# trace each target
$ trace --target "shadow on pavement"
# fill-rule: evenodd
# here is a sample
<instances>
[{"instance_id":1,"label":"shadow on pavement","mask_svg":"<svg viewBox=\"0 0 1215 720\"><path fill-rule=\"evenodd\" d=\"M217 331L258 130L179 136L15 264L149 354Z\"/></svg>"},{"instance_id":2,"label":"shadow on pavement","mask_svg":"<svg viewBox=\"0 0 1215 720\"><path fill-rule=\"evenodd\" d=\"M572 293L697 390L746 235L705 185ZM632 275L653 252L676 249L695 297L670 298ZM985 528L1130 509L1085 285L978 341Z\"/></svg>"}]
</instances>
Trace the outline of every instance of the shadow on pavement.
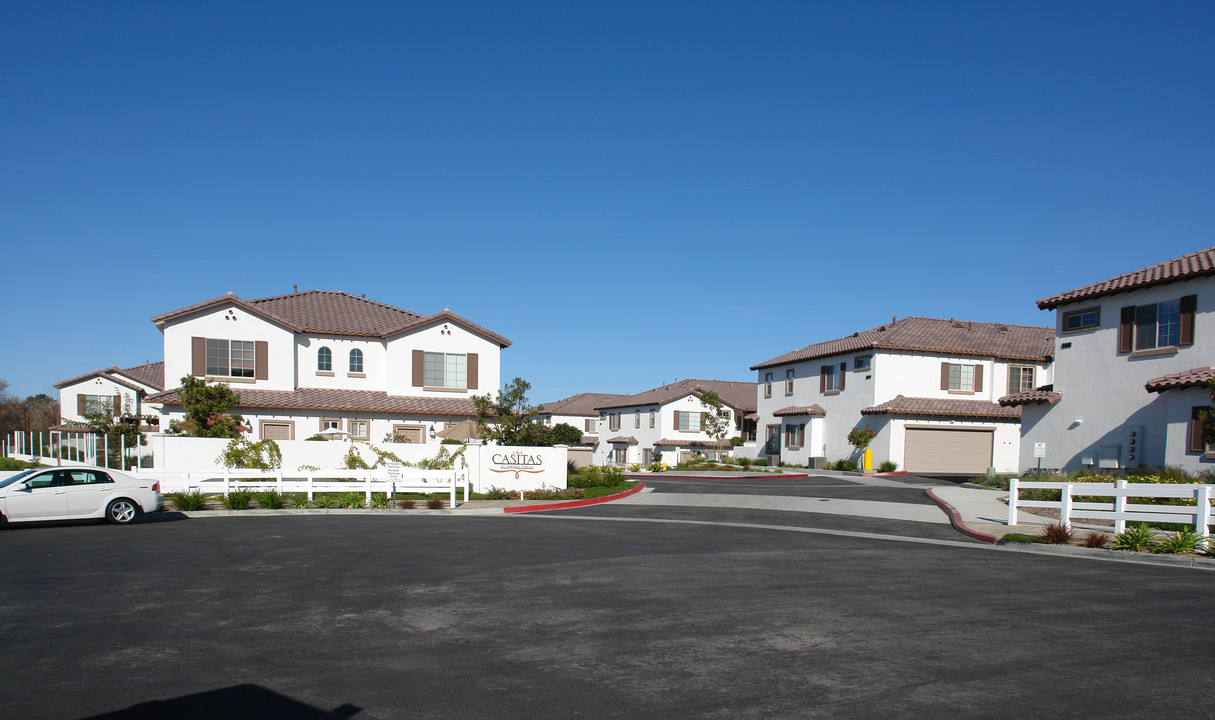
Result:
<instances>
[{"instance_id":1,"label":"shadow on pavement","mask_svg":"<svg viewBox=\"0 0 1215 720\"><path fill-rule=\"evenodd\" d=\"M246 684L184 696L172 699L146 702L118 711L88 717L81 720L214 720L220 718L227 720L289 720L344 720L360 713L362 708L347 704L332 711L321 710L256 685Z\"/></svg>"}]
</instances>

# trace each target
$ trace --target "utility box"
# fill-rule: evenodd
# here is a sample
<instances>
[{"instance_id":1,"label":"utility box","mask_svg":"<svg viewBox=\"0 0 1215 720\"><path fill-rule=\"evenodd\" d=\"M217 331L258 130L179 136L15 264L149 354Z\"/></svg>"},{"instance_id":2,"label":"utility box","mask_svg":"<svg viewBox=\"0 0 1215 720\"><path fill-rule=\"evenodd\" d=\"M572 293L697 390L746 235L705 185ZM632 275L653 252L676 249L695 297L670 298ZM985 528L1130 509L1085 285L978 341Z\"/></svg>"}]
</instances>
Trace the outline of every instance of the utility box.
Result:
<instances>
[{"instance_id":1,"label":"utility box","mask_svg":"<svg viewBox=\"0 0 1215 720\"><path fill-rule=\"evenodd\" d=\"M1140 426L1127 428L1127 440L1126 467L1137 467L1143 464L1142 458L1144 435L1144 428Z\"/></svg>"}]
</instances>

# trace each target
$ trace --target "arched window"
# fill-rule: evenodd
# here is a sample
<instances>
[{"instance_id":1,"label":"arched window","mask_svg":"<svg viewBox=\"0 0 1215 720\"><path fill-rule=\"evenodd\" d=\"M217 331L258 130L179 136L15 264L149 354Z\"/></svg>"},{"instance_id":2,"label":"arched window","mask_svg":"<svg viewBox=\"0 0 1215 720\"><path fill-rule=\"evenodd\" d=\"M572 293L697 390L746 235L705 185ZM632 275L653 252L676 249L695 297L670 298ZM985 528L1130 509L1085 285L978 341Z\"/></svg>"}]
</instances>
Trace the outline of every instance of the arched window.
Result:
<instances>
[{"instance_id":1,"label":"arched window","mask_svg":"<svg viewBox=\"0 0 1215 720\"><path fill-rule=\"evenodd\" d=\"M317 360L317 370L320 372L332 372L332 351L327 347L322 347L318 349Z\"/></svg>"},{"instance_id":2,"label":"arched window","mask_svg":"<svg viewBox=\"0 0 1215 720\"><path fill-rule=\"evenodd\" d=\"M356 348L351 350L349 354L349 373L363 373L363 352L359 349Z\"/></svg>"}]
</instances>

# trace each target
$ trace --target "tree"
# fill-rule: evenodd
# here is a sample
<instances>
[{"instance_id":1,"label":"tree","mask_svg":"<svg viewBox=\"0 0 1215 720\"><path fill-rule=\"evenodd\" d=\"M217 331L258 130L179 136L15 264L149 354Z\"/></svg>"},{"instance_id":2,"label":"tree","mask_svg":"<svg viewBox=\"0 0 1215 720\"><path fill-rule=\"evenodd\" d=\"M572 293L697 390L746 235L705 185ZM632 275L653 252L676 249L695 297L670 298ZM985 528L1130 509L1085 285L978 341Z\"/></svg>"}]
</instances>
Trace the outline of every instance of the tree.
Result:
<instances>
[{"instance_id":1,"label":"tree","mask_svg":"<svg viewBox=\"0 0 1215 720\"><path fill-rule=\"evenodd\" d=\"M193 437L237 438L247 429L243 425L243 417L238 414L228 414L228 410L240 401L239 396L225 383L209 385L206 380L190 376L182 377L178 393L185 411L185 420L171 424L170 432L179 432Z\"/></svg>"},{"instance_id":2,"label":"tree","mask_svg":"<svg viewBox=\"0 0 1215 720\"><path fill-rule=\"evenodd\" d=\"M701 391L700 400L709 411L705 415L703 423L703 430L719 444L723 443L731 428L730 413L716 392L712 391ZM724 449L719 447L717 451L724 455Z\"/></svg>"},{"instance_id":3,"label":"tree","mask_svg":"<svg viewBox=\"0 0 1215 720\"><path fill-rule=\"evenodd\" d=\"M6 392L10 383L0 378L0 437L10 437L14 431L45 432L51 427L58 425L61 420L58 401L54 398L43 393L27 397L23 400Z\"/></svg>"},{"instance_id":4,"label":"tree","mask_svg":"<svg viewBox=\"0 0 1215 720\"><path fill-rule=\"evenodd\" d=\"M107 448L107 456L104 461L105 467L114 467L125 470L125 459L122 455L123 448L130 449L146 444L146 438L137 423L115 422L115 416L125 417L134 413L129 401L123 409L111 408L107 402L100 406L88 409L83 414L84 422L74 421L67 424L85 431L101 435L106 439L98 446Z\"/></svg>"},{"instance_id":5,"label":"tree","mask_svg":"<svg viewBox=\"0 0 1215 720\"><path fill-rule=\"evenodd\" d=\"M582 431L575 427L566 423L559 423L551 428L549 435L549 439L553 445L559 444L573 446L581 442L582 435Z\"/></svg>"},{"instance_id":6,"label":"tree","mask_svg":"<svg viewBox=\"0 0 1215 720\"><path fill-rule=\"evenodd\" d=\"M477 412L478 432L481 438L506 446L543 446L552 444L549 428L537 422L537 417L543 410L543 406L531 406L526 396L531 384L517 376L512 382L506 385L496 399L489 395L473 397Z\"/></svg>"}]
</instances>

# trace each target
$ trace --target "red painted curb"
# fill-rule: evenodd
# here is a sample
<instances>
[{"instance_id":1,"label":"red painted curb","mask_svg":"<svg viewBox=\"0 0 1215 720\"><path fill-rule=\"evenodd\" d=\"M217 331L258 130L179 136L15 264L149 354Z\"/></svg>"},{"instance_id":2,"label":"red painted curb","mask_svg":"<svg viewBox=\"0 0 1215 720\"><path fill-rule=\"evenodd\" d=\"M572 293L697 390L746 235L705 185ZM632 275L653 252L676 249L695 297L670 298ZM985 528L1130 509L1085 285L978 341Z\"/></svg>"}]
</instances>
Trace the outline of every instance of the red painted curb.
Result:
<instances>
[{"instance_id":1,"label":"red painted curb","mask_svg":"<svg viewBox=\"0 0 1215 720\"><path fill-rule=\"evenodd\" d=\"M931 489L926 489L924 493L926 497L946 513L954 529L961 533L978 541L990 544L994 544L999 540L994 536L972 530L963 523L960 515L954 507L941 499L934 494Z\"/></svg>"},{"instance_id":2,"label":"red painted curb","mask_svg":"<svg viewBox=\"0 0 1215 720\"><path fill-rule=\"evenodd\" d=\"M644 481L640 481L635 487L622 492L596 498L544 505L522 506L509 507L503 508L504 513L534 512L541 511L581 507L620 499L641 491L645 486Z\"/></svg>"}]
</instances>

